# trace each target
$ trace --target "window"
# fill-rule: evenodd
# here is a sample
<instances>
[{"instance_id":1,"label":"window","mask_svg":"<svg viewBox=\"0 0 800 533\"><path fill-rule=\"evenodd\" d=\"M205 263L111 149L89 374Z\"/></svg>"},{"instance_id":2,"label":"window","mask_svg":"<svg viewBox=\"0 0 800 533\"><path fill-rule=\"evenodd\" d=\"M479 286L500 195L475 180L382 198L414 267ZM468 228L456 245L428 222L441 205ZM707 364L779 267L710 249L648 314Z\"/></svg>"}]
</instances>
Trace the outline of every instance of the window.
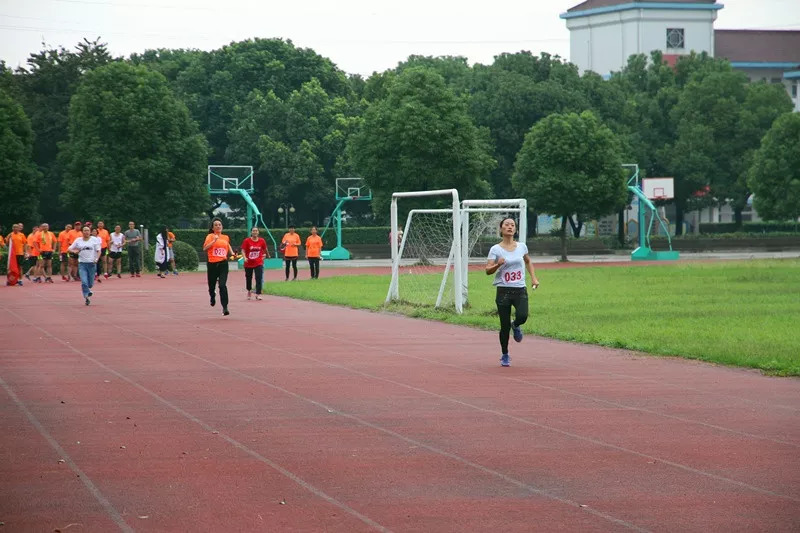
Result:
<instances>
[{"instance_id":1,"label":"window","mask_svg":"<svg viewBox=\"0 0 800 533\"><path fill-rule=\"evenodd\" d=\"M791 93L793 98L797 98L798 94L798 83L796 82L792 84L792 88Z\"/></svg>"},{"instance_id":2,"label":"window","mask_svg":"<svg viewBox=\"0 0 800 533\"><path fill-rule=\"evenodd\" d=\"M685 47L684 32L684 28L667 28L666 33L666 48L671 49L682 49Z\"/></svg>"},{"instance_id":3,"label":"window","mask_svg":"<svg viewBox=\"0 0 800 533\"><path fill-rule=\"evenodd\" d=\"M770 82L774 84L782 84L782 78L776 77L772 77L774 78L771 78Z\"/></svg>"}]
</instances>

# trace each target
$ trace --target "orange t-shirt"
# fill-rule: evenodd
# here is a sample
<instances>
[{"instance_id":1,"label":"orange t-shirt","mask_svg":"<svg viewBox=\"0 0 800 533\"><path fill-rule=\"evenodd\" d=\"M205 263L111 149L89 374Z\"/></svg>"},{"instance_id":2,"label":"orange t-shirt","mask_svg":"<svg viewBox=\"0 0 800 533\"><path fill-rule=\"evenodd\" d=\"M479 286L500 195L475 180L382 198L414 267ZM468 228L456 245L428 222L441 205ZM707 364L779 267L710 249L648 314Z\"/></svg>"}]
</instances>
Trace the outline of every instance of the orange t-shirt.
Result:
<instances>
[{"instance_id":1,"label":"orange t-shirt","mask_svg":"<svg viewBox=\"0 0 800 533\"><path fill-rule=\"evenodd\" d=\"M37 230L36 234L32 233L28 235L27 239L27 243L29 247L29 255L35 257L39 256L39 249L35 246L35 242L36 236L39 232Z\"/></svg>"},{"instance_id":2,"label":"orange t-shirt","mask_svg":"<svg viewBox=\"0 0 800 533\"><path fill-rule=\"evenodd\" d=\"M73 229L69 231L69 245L71 245L77 238L82 237L82 231L78 231L78 230Z\"/></svg>"},{"instance_id":3,"label":"orange t-shirt","mask_svg":"<svg viewBox=\"0 0 800 533\"><path fill-rule=\"evenodd\" d=\"M40 231L34 236L35 246L39 252L50 252L54 251L55 246L56 242L56 238L54 234L50 231L44 232Z\"/></svg>"},{"instance_id":4,"label":"orange t-shirt","mask_svg":"<svg viewBox=\"0 0 800 533\"><path fill-rule=\"evenodd\" d=\"M208 262L211 263L226 261L228 256L229 242L229 237L226 235L220 234L218 238L211 247L206 250L208 255ZM204 248L213 241L215 234L212 233L207 235L203 246Z\"/></svg>"},{"instance_id":5,"label":"orange t-shirt","mask_svg":"<svg viewBox=\"0 0 800 533\"><path fill-rule=\"evenodd\" d=\"M286 233L281 240L282 243L286 243L286 246L284 250L284 258L294 258L298 257L299 253L299 249L298 248L301 244L301 239L298 233L293 233L295 234Z\"/></svg>"},{"instance_id":6,"label":"orange t-shirt","mask_svg":"<svg viewBox=\"0 0 800 533\"><path fill-rule=\"evenodd\" d=\"M319 235L310 235L306 240L305 246L306 248L306 258L320 258L323 245L323 241Z\"/></svg>"},{"instance_id":7,"label":"orange t-shirt","mask_svg":"<svg viewBox=\"0 0 800 533\"><path fill-rule=\"evenodd\" d=\"M27 239L23 233L19 232L10 234L8 238L10 245L14 244L13 245L13 253L18 256L23 255L25 246L27 243Z\"/></svg>"},{"instance_id":8,"label":"orange t-shirt","mask_svg":"<svg viewBox=\"0 0 800 533\"><path fill-rule=\"evenodd\" d=\"M168 239L168 243L167 244L168 248L172 248L173 246L173 241L175 240L175 236L174 233L168 231L168 236L167 234Z\"/></svg>"},{"instance_id":9,"label":"orange t-shirt","mask_svg":"<svg viewBox=\"0 0 800 533\"><path fill-rule=\"evenodd\" d=\"M110 239L110 235L108 231L104 228L102 229L98 229L98 236L101 240L101 248L108 248L108 246Z\"/></svg>"},{"instance_id":10,"label":"orange t-shirt","mask_svg":"<svg viewBox=\"0 0 800 533\"><path fill-rule=\"evenodd\" d=\"M72 243L71 237L73 230L64 230L59 233L58 238L60 252L66 254L68 248Z\"/></svg>"},{"instance_id":11,"label":"orange t-shirt","mask_svg":"<svg viewBox=\"0 0 800 533\"><path fill-rule=\"evenodd\" d=\"M5 245L5 241L2 236L1 234L0 237L0 247L4 247Z\"/></svg>"}]
</instances>

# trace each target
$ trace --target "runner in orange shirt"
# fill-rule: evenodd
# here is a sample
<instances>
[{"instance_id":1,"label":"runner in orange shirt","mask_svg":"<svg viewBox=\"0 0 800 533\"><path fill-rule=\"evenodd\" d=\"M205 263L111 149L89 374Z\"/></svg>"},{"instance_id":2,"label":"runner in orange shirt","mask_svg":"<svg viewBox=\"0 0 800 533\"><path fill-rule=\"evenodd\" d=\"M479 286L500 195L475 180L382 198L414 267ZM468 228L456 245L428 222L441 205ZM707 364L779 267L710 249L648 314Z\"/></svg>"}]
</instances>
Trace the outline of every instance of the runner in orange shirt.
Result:
<instances>
[{"instance_id":1,"label":"runner in orange shirt","mask_svg":"<svg viewBox=\"0 0 800 533\"><path fill-rule=\"evenodd\" d=\"M23 226L20 222L12 226L12 233L7 236L8 244L11 249L11 253L15 255L19 273L23 270L28 250L27 239L24 234L23 230ZM19 278L16 284L22 287L23 283Z\"/></svg>"},{"instance_id":2,"label":"runner in orange shirt","mask_svg":"<svg viewBox=\"0 0 800 533\"><path fill-rule=\"evenodd\" d=\"M311 235L307 237L305 245L306 251L306 257L308 261L311 273L311 279L318 279L319 275L319 271L323 242L320 236L317 235L317 226L311 226Z\"/></svg>"},{"instance_id":3,"label":"runner in orange shirt","mask_svg":"<svg viewBox=\"0 0 800 533\"><path fill-rule=\"evenodd\" d=\"M35 237L39 230L39 226L37 225L32 228L32 232L27 236L28 256L28 261L26 265L28 268L24 275L27 280L31 281L31 275L35 276L32 280L35 283L42 283L39 261L39 252L35 245Z\"/></svg>"},{"instance_id":4,"label":"runner in orange shirt","mask_svg":"<svg viewBox=\"0 0 800 533\"><path fill-rule=\"evenodd\" d=\"M58 242L55 234L49 231L49 224L43 223L34 238L34 247L37 249L39 261L39 274L45 276L44 283L54 283L52 279L52 257L58 246Z\"/></svg>"},{"instance_id":5,"label":"runner in orange shirt","mask_svg":"<svg viewBox=\"0 0 800 533\"><path fill-rule=\"evenodd\" d=\"M293 281L297 279L297 261L299 254L299 248L302 242L300 236L295 231L295 227L290 225L287 232L281 240L281 249L284 253L285 269L285 281L289 281L290 264L293 270Z\"/></svg>"},{"instance_id":6,"label":"runner in orange shirt","mask_svg":"<svg viewBox=\"0 0 800 533\"><path fill-rule=\"evenodd\" d=\"M173 243L177 240L173 232L172 233L168 227L167 229L167 236L168 238L167 251L173 275L177 275L179 274L176 267L174 250L173 249Z\"/></svg>"},{"instance_id":7,"label":"runner in orange shirt","mask_svg":"<svg viewBox=\"0 0 800 533\"><path fill-rule=\"evenodd\" d=\"M80 281L78 270L79 254L68 250L69 256L69 274L73 281ZM70 244L74 243L78 238L82 238L82 222L78 220L74 223L72 232L70 236Z\"/></svg>"},{"instance_id":8,"label":"runner in orange shirt","mask_svg":"<svg viewBox=\"0 0 800 533\"><path fill-rule=\"evenodd\" d=\"M222 219L214 218L203 246L203 251L207 251L207 273L208 289L210 297L210 306L216 306L216 285L219 284L219 293L224 317L230 314L227 307L228 303L227 281L228 271L228 257L234 253L227 235L222 234Z\"/></svg>"},{"instance_id":9,"label":"runner in orange shirt","mask_svg":"<svg viewBox=\"0 0 800 533\"><path fill-rule=\"evenodd\" d=\"M110 278L109 273L110 269L109 266L108 249L109 245L110 235L104 224L103 220L97 222L97 235L101 242L101 256L98 265L97 274L98 278L102 273L106 279Z\"/></svg>"},{"instance_id":10,"label":"runner in orange shirt","mask_svg":"<svg viewBox=\"0 0 800 533\"><path fill-rule=\"evenodd\" d=\"M68 270L69 257L68 254L68 248L72 243L71 239L72 233L72 224L66 224L64 230L59 233L58 238L58 246L60 254L60 273L63 281L69 281Z\"/></svg>"}]
</instances>

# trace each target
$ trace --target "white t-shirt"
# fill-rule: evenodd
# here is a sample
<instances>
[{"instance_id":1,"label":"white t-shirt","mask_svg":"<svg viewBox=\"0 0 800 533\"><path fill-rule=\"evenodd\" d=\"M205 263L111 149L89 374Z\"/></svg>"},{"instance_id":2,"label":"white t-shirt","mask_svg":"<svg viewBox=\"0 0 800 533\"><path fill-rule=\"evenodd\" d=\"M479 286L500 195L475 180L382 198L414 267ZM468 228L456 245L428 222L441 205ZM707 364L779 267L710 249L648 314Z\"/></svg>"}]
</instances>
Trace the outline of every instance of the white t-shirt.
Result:
<instances>
[{"instance_id":1,"label":"white t-shirt","mask_svg":"<svg viewBox=\"0 0 800 533\"><path fill-rule=\"evenodd\" d=\"M526 287L526 283L525 279L526 271L524 260L524 256L528 253L528 249L525 243L518 242L516 248L512 251L508 251L498 244L494 245L489 252L488 258L497 261L501 256L505 261L498 269L495 274L493 285L503 287Z\"/></svg>"},{"instance_id":2,"label":"white t-shirt","mask_svg":"<svg viewBox=\"0 0 800 533\"><path fill-rule=\"evenodd\" d=\"M124 235L123 233L115 234L117 233L110 233L110 252L121 252L123 247Z\"/></svg>"},{"instance_id":3,"label":"white t-shirt","mask_svg":"<svg viewBox=\"0 0 800 533\"><path fill-rule=\"evenodd\" d=\"M101 238L91 236L88 240L85 240L81 237L77 238L70 247L68 250L79 253L79 263L95 263L99 254L101 249Z\"/></svg>"}]
</instances>

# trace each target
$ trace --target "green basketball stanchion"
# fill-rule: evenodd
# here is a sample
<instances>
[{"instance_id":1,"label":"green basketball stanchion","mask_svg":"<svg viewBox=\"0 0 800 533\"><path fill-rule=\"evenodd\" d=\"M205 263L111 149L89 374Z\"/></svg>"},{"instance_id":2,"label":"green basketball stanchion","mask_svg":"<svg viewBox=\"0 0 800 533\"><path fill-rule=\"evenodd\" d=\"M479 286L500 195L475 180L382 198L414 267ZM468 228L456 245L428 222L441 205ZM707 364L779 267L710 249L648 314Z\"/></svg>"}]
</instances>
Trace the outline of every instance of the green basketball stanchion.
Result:
<instances>
[{"instance_id":1,"label":"green basketball stanchion","mask_svg":"<svg viewBox=\"0 0 800 533\"><path fill-rule=\"evenodd\" d=\"M336 240L336 245L333 249L322 251L322 258L326 260L349 260L351 256L350 252L342 245L342 231L343 207L348 201L368 201L372 200L372 191L367 187L362 178L338 178L336 181L336 196L337 204L320 236L324 239L326 232L332 227L332 223L335 223Z\"/></svg>"},{"instance_id":2,"label":"green basketball stanchion","mask_svg":"<svg viewBox=\"0 0 800 533\"><path fill-rule=\"evenodd\" d=\"M264 221L262 214L249 194L253 192L253 166L221 165L209 165L207 186L210 195L226 195L230 194L237 195L245 201L247 208L247 234L249 235L253 227L259 227L266 231L266 236L272 243L272 250L271 255L276 256L278 248L277 243L272 233ZM282 267L283 262L278 256L264 260L264 269L278 269ZM241 258L237 261L238 268L242 269L244 262Z\"/></svg>"}]
</instances>

